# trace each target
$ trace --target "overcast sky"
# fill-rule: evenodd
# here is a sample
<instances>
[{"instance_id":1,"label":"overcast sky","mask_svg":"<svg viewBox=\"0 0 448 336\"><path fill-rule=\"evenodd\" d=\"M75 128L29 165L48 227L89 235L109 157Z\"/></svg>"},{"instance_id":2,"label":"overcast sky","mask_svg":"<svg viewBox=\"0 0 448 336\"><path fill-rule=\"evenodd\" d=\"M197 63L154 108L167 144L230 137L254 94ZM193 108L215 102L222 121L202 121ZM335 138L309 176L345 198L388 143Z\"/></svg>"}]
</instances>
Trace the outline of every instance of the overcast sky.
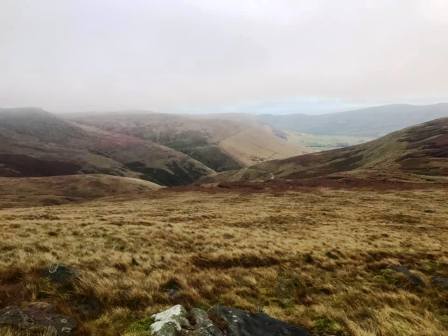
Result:
<instances>
[{"instance_id":1,"label":"overcast sky","mask_svg":"<svg viewBox=\"0 0 448 336\"><path fill-rule=\"evenodd\" d=\"M385 103L428 103L448 101L448 0L152 0L0 0L0 106L40 106L53 112L64 111L147 109L169 112L294 112L317 113Z\"/></svg>"}]
</instances>

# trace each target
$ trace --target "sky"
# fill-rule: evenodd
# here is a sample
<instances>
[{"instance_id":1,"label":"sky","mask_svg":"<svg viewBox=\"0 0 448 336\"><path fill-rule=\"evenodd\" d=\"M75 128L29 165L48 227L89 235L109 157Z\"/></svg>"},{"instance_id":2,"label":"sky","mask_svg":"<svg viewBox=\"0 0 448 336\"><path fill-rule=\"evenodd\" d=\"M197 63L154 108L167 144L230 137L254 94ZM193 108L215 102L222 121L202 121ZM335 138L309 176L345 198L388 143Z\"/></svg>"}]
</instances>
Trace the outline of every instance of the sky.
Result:
<instances>
[{"instance_id":1,"label":"sky","mask_svg":"<svg viewBox=\"0 0 448 336\"><path fill-rule=\"evenodd\" d=\"M277 113L325 113L366 106L394 103L428 104L448 101L448 0L153 0L0 0L0 106L36 106L55 112L95 111L141 109L165 112L205 113L222 112Z\"/></svg>"}]
</instances>

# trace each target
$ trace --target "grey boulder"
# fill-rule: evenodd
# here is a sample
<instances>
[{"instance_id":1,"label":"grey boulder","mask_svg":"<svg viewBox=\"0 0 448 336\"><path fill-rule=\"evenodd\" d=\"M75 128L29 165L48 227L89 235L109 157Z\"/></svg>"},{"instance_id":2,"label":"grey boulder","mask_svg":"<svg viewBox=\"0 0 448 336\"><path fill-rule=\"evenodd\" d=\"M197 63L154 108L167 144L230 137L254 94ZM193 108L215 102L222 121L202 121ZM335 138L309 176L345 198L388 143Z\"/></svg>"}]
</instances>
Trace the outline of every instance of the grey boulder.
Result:
<instances>
[{"instance_id":1,"label":"grey boulder","mask_svg":"<svg viewBox=\"0 0 448 336\"><path fill-rule=\"evenodd\" d=\"M310 334L304 329L273 318L263 313L253 313L234 308L217 305L213 307L207 312L201 309L194 308L187 312L183 306L177 305L158 314L153 315L154 322L151 326L151 334L155 336L178 336L182 335L197 336L309 336Z\"/></svg>"},{"instance_id":2,"label":"grey boulder","mask_svg":"<svg viewBox=\"0 0 448 336\"><path fill-rule=\"evenodd\" d=\"M239 309L217 305L209 311L209 316L214 320L221 320L225 329L225 335L232 336L309 336L310 334L304 329L281 321L273 318L263 313L251 313Z\"/></svg>"}]
</instances>

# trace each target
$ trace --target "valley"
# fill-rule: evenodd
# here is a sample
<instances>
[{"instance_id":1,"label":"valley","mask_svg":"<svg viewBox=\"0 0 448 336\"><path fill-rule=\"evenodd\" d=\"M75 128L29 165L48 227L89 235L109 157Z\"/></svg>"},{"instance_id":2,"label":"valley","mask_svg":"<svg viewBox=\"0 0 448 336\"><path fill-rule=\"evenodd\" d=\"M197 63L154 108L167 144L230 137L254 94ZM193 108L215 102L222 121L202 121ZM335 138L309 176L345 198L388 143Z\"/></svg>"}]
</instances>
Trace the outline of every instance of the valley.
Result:
<instances>
[{"instance_id":1,"label":"valley","mask_svg":"<svg viewBox=\"0 0 448 336\"><path fill-rule=\"evenodd\" d=\"M0 0L0 336L448 336L448 0L299 0L216 0L139 0Z\"/></svg>"},{"instance_id":2,"label":"valley","mask_svg":"<svg viewBox=\"0 0 448 336\"><path fill-rule=\"evenodd\" d=\"M430 183L438 184L439 183L446 184L448 173L448 118L442 118L394 132L378 139L359 145L293 157L281 160L274 160L254 165L245 169L231 171L203 178L203 182L252 182L256 183L265 182L279 182L292 184L299 183L310 183L318 185L324 180L340 181L342 186L347 182L355 180L365 184L383 182L387 185L395 182L402 183L419 183L423 185Z\"/></svg>"},{"instance_id":3,"label":"valley","mask_svg":"<svg viewBox=\"0 0 448 336\"><path fill-rule=\"evenodd\" d=\"M231 327L210 313L228 307L245 318L271 319L296 330L294 335L331 336L408 336L421 335L442 336L448 332L448 248L448 210L446 203L448 192L448 118L442 118L415 125L360 144L358 136L312 135L277 129L246 116L184 116L149 113L108 114L58 117L41 110L0 110L0 215L0 336L60 336L64 335L133 336L164 335L155 331L155 316L165 316L167 308L188 310L188 320L183 321L185 328L167 335L203 335L189 324L198 308L213 320L214 335L221 335ZM342 148L316 152L307 146L314 141L323 141L324 146L337 146L336 141L347 141ZM298 137L305 137L309 143L292 144Z\"/></svg>"}]
</instances>

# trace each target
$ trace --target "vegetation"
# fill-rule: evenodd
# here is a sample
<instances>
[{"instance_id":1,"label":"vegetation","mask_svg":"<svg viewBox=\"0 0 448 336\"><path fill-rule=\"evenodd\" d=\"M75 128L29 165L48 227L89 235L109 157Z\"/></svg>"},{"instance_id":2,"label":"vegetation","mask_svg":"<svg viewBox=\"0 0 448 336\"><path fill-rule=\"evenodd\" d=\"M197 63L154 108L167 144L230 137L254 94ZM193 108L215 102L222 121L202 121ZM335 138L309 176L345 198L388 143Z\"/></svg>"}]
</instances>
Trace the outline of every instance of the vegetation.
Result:
<instances>
[{"instance_id":1,"label":"vegetation","mask_svg":"<svg viewBox=\"0 0 448 336\"><path fill-rule=\"evenodd\" d=\"M52 175L57 168L66 174L90 172L90 168L112 169L117 176L95 174L40 177L0 177L0 309L33 309L34 304L53 309L64 316L64 326L77 322L76 335L137 336L148 334L152 314L172 305L207 308L218 303L253 311L263 311L281 320L303 326L318 336L400 336L423 335L440 336L448 334L448 248L446 193L448 189L448 119L440 119L400 131L361 145L262 163L209 178L212 183L189 187L163 188L144 179L167 185L177 185L192 182L214 171L190 157L194 155L211 164L231 164L225 157L232 158L243 166L282 153L269 136L284 138L285 133L267 128L249 128L228 134L224 127L214 129L222 138L207 139L194 136L188 139L170 138L176 146L191 144L189 156L147 139L148 129L139 127L138 119L113 120L102 129L89 125L76 126L51 117L48 122L67 126L69 137L43 132L37 119L30 130L8 116L6 136L2 144L0 174ZM16 336L24 332L0 326L0 335ZM51 330L40 330L31 335L52 335ZM93 140L94 146L84 150L86 139Z\"/></svg>"},{"instance_id":2,"label":"vegetation","mask_svg":"<svg viewBox=\"0 0 448 336\"><path fill-rule=\"evenodd\" d=\"M448 173L448 118L443 118L395 132L367 143L344 148L298 156L285 159L265 162L237 171L225 172L210 179L219 182L284 180L289 182L300 180L319 180L326 179L337 180L352 179L360 180L365 184L381 182L388 184L396 182L421 182L425 184L430 181L446 184Z\"/></svg>"},{"instance_id":3,"label":"vegetation","mask_svg":"<svg viewBox=\"0 0 448 336\"><path fill-rule=\"evenodd\" d=\"M287 135L287 140L289 143L296 144L312 152L328 150L346 147L355 145L363 143L373 139L372 138L366 137L353 136L333 135L323 135L302 133L291 131L289 131L284 133L288 134Z\"/></svg>"},{"instance_id":4,"label":"vegetation","mask_svg":"<svg viewBox=\"0 0 448 336\"><path fill-rule=\"evenodd\" d=\"M0 177L0 208L26 207L44 205L58 205L68 203L76 203L83 202L100 198L120 197L129 199L130 198L141 197L149 194L153 191L161 188L159 185L139 179L106 175L70 175L68 176L41 177L19 178L10 178Z\"/></svg>"},{"instance_id":5,"label":"vegetation","mask_svg":"<svg viewBox=\"0 0 448 336\"><path fill-rule=\"evenodd\" d=\"M112 114L108 113L92 116L85 116L74 119L83 125L89 125L116 133L131 135L137 138L151 141L170 148L188 155L216 171L222 171L230 169L235 169L271 159L279 159L303 153L307 151L297 144L290 144L282 137L277 134L271 127L264 125L257 120L243 115L234 117L218 115L217 117L203 116L170 115L158 113L126 113Z\"/></svg>"},{"instance_id":6,"label":"vegetation","mask_svg":"<svg viewBox=\"0 0 448 336\"><path fill-rule=\"evenodd\" d=\"M214 171L190 157L180 152L153 142L125 134L107 131L71 122L37 109L0 109L0 136L2 140L0 146L0 176L25 177L51 176L81 174L108 174L112 175L143 178L153 182L169 185L178 185L187 184L200 177L210 174ZM134 169L136 161L139 169Z\"/></svg>"},{"instance_id":7,"label":"vegetation","mask_svg":"<svg viewBox=\"0 0 448 336\"><path fill-rule=\"evenodd\" d=\"M207 308L217 302L255 311L263 310L273 316L309 328L317 335L389 336L406 335L446 335L448 331L447 291L433 285L431 279L436 276L448 276L446 189L416 190L412 191L338 190L316 188L292 191L249 193L243 190L221 191L214 189L202 191L161 190L126 201L117 198L99 199L85 203L45 206L35 203L33 208L16 207L0 210L0 305L22 304L33 301L52 302L62 312L79 320L79 334L110 335L129 335L147 329L151 314L176 303ZM78 276L69 283L57 283L42 276L42 272L56 264L63 264L76 270ZM422 281L416 284L399 266L405 267ZM0 334L13 335L12 331L3 329Z\"/></svg>"}]
</instances>

